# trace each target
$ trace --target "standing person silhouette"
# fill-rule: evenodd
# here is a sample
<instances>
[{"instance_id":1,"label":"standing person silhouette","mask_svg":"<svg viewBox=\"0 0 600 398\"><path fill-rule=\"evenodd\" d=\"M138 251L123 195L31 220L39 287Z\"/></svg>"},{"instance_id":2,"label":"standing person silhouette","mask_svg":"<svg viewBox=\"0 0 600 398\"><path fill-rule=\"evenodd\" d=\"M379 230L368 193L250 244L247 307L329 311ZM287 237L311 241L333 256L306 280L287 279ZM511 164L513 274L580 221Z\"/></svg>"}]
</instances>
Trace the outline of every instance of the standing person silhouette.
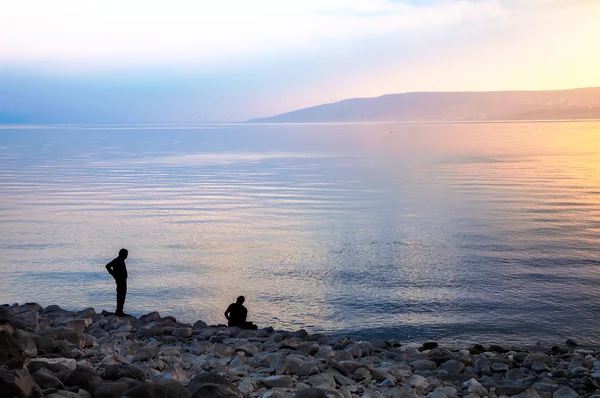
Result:
<instances>
[{"instance_id":1,"label":"standing person silhouette","mask_svg":"<svg viewBox=\"0 0 600 398\"><path fill-rule=\"evenodd\" d=\"M239 327L243 329L251 329L255 330L258 328L255 324L246 321L247 315L247 309L243 304L245 300L244 296L239 296L235 303L230 304L224 314L228 321L228 327Z\"/></svg>"},{"instance_id":2,"label":"standing person silhouette","mask_svg":"<svg viewBox=\"0 0 600 398\"><path fill-rule=\"evenodd\" d=\"M117 285L116 292L117 305L115 315L120 316L125 316L123 309L127 291L127 270L125 260L128 256L128 250L124 249L121 249L117 258L114 259L106 265L106 269L113 277Z\"/></svg>"}]
</instances>

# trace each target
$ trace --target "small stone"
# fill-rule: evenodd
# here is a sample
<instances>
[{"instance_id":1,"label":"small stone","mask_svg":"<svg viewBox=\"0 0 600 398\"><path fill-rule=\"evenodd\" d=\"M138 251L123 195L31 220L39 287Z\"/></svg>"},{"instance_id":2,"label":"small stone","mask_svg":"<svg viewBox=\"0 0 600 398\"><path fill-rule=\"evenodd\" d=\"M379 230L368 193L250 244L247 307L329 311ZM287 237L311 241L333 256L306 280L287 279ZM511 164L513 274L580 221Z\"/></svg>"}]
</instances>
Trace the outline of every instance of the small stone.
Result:
<instances>
[{"instance_id":1,"label":"small stone","mask_svg":"<svg viewBox=\"0 0 600 398\"><path fill-rule=\"evenodd\" d=\"M358 368L354 373L353 378L358 381L360 381L371 378L371 373L368 369L364 368L360 367L362 368Z\"/></svg>"},{"instance_id":2,"label":"small stone","mask_svg":"<svg viewBox=\"0 0 600 398\"><path fill-rule=\"evenodd\" d=\"M411 368L412 367L416 370L434 370L438 367L437 366L436 362L429 360L417 360L410 363Z\"/></svg>"},{"instance_id":3,"label":"small stone","mask_svg":"<svg viewBox=\"0 0 600 398\"><path fill-rule=\"evenodd\" d=\"M445 362L441 365L440 369L444 370L451 374L456 374L462 372L462 371L465 367L465 366L462 362L455 360L450 360Z\"/></svg>"},{"instance_id":4,"label":"small stone","mask_svg":"<svg viewBox=\"0 0 600 398\"><path fill-rule=\"evenodd\" d=\"M193 329L190 327L184 327L180 328L176 328L172 333L173 336L183 338L187 338L191 337L193 333Z\"/></svg>"},{"instance_id":5,"label":"small stone","mask_svg":"<svg viewBox=\"0 0 600 398\"><path fill-rule=\"evenodd\" d=\"M246 355L251 357L252 356L256 355L258 353L258 349L255 345L248 343L240 346L235 349L235 351L243 351Z\"/></svg>"},{"instance_id":6,"label":"small stone","mask_svg":"<svg viewBox=\"0 0 600 398\"><path fill-rule=\"evenodd\" d=\"M288 376L279 375L277 376L273 376L262 379L263 384L269 388L289 388L293 387L293 383L294 383L292 378Z\"/></svg>"},{"instance_id":7,"label":"small stone","mask_svg":"<svg viewBox=\"0 0 600 398\"><path fill-rule=\"evenodd\" d=\"M313 375L308 378L308 382L314 387L329 388L335 388L336 384L333 376L327 373L323 373L319 374Z\"/></svg>"},{"instance_id":8,"label":"small stone","mask_svg":"<svg viewBox=\"0 0 600 398\"><path fill-rule=\"evenodd\" d=\"M550 370L548 366L543 362L536 362L531 365L531 370L532 370L539 373L542 372L546 372Z\"/></svg>"},{"instance_id":9,"label":"small stone","mask_svg":"<svg viewBox=\"0 0 600 398\"><path fill-rule=\"evenodd\" d=\"M509 370L509 366L507 364L501 363L492 363L491 368L492 371L495 372L506 372Z\"/></svg>"}]
</instances>

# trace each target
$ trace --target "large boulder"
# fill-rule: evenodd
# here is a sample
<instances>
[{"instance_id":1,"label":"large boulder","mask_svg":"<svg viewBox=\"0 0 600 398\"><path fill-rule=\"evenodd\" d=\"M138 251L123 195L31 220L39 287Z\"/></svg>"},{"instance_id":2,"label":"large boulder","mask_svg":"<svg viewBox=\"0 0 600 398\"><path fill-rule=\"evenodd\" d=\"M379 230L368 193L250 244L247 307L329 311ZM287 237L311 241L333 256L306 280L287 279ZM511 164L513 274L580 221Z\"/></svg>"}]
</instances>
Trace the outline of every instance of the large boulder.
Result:
<instances>
[{"instance_id":1,"label":"large boulder","mask_svg":"<svg viewBox=\"0 0 600 398\"><path fill-rule=\"evenodd\" d=\"M120 365L101 365L98 369L98 375L102 378L106 380L116 381L121 378L128 378L135 379L141 381L146 381L146 375L144 371L138 367L134 366Z\"/></svg>"},{"instance_id":2,"label":"large boulder","mask_svg":"<svg viewBox=\"0 0 600 398\"><path fill-rule=\"evenodd\" d=\"M243 394L239 391L235 385L223 377L217 374L203 372L196 375L188 384L188 390L194 398L210 397L217 398L243 398Z\"/></svg>"},{"instance_id":3,"label":"large boulder","mask_svg":"<svg viewBox=\"0 0 600 398\"><path fill-rule=\"evenodd\" d=\"M57 328L57 329L50 331L49 334L55 340L65 340L74 345L80 350L84 348L85 344L85 339L83 333L74 331L66 328Z\"/></svg>"},{"instance_id":4,"label":"large boulder","mask_svg":"<svg viewBox=\"0 0 600 398\"><path fill-rule=\"evenodd\" d=\"M64 384L67 386L76 386L92 394L95 390L103 381L97 373L93 369L83 366L77 365L75 370L65 379Z\"/></svg>"},{"instance_id":5,"label":"large boulder","mask_svg":"<svg viewBox=\"0 0 600 398\"><path fill-rule=\"evenodd\" d=\"M4 370L0 368L0 392L2 393L2 397L13 397L22 398L36 396L42 396L35 392L40 390L33 387L36 385L34 380L25 367L22 369Z\"/></svg>"}]
</instances>

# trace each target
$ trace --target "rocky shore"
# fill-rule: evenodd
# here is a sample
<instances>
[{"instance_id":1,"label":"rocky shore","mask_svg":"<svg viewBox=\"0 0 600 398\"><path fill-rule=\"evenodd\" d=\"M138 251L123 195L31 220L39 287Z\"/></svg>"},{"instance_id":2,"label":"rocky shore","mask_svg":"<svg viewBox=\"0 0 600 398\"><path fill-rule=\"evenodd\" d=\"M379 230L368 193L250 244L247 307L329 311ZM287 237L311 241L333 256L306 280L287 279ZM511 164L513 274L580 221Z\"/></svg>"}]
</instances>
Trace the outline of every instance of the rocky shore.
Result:
<instances>
[{"instance_id":1,"label":"rocky shore","mask_svg":"<svg viewBox=\"0 0 600 398\"><path fill-rule=\"evenodd\" d=\"M537 347L527 350L511 347L474 345L461 349L440 347L434 342L424 343L422 347L408 347L384 341L356 341L352 339L310 334L303 330L291 332L266 328L253 331L197 322L192 325L179 322L171 316L161 317L156 311L138 318L130 316L118 317L106 312L98 313L92 308L71 312L54 305L43 308L37 304L0 306L0 397L95 397L102 398L123 397L196 397L233 398L252 397L275 398L360 397L445 398L464 397L571 398L580 396L600 398L600 351L578 348L574 342L563 347Z\"/></svg>"}]
</instances>

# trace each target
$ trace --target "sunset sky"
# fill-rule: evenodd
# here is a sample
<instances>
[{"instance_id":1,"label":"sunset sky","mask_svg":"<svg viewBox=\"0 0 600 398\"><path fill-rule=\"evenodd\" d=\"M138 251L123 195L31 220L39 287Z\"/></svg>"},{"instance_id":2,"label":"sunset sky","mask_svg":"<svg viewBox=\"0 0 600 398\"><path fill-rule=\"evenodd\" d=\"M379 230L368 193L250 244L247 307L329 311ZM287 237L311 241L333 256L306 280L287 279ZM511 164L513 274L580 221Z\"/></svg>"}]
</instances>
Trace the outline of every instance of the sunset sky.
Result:
<instances>
[{"instance_id":1,"label":"sunset sky","mask_svg":"<svg viewBox=\"0 0 600 398\"><path fill-rule=\"evenodd\" d=\"M0 123L127 123L239 121L344 99L413 91L548 89L600 86L600 0L252 0L191 1L114 0L92 1L68 0L0 0Z\"/></svg>"}]
</instances>

